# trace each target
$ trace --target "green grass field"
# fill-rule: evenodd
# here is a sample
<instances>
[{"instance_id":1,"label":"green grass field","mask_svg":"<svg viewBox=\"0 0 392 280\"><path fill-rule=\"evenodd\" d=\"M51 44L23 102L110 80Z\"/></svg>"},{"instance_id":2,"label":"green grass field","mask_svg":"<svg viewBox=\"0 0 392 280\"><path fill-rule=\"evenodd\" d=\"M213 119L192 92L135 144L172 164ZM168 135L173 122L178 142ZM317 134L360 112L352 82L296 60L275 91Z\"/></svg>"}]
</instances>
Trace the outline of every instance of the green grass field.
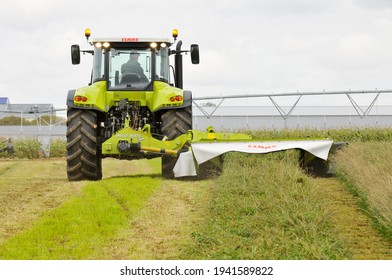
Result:
<instances>
[{"instance_id":1,"label":"green grass field","mask_svg":"<svg viewBox=\"0 0 392 280\"><path fill-rule=\"evenodd\" d=\"M160 160L124 161L108 159L103 160L104 179L97 182L66 182L65 158L47 159L3 159L0 163L0 259L186 259L365 259L392 259L392 242L391 237L392 213L391 208L392 194L391 171L392 142L388 133L382 130L382 140L373 129L374 136L358 137L348 136L340 137L337 141L352 140L349 145L331 158L338 174L336 178L313 178L298 167L296 150L265 155L249 155L233 153L226 156L223 173L217 177L205 180L167 180L160 178ZM284 134L288 138L302 137L298 132ZM252 132L256 135L266 135L266 132Z\"/></svg>"}]
</instances>

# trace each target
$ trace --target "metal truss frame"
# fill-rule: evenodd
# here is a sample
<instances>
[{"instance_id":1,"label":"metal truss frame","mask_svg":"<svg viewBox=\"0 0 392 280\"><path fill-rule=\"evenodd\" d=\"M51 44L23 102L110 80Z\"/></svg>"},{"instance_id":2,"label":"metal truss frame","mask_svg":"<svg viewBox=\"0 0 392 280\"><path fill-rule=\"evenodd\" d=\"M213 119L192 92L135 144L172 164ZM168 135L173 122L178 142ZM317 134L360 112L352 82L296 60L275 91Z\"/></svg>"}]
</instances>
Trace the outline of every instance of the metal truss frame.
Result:
<instances>
[{"instance_id":1,"label":"metal truss frame","mask_svg":"<svg viewBox=\"0 0 392 280\"><path fill-rule=\"evenodd\" d=\"M310 92L281 93L273 94L262 94L240 95L215 96L201 97L193 97L193 104L202 112L205 117L209 118L213 116L216 111L226 99L254 98L269 98L271 102L275 107L283 119L285 120L289 118L301 99L305 96L321 96L342 95L346 95L355 110L360 118L364 118L369 115L370 112L373 107L381 94L392 94L392 90L379 90L375 90L347 91L332 91ZM376 94L369 105L366 105L366 109L364 111L358 104L355 100L353 96L360 94ZM276 101L276 97L295 97L297 98L293 105L292 104L287 113ZM201 101L205 101L207 100L219 100L219 104L215 106L213 111L209 113L199 104L196 102Z\"/></svg>"}]
</instances>

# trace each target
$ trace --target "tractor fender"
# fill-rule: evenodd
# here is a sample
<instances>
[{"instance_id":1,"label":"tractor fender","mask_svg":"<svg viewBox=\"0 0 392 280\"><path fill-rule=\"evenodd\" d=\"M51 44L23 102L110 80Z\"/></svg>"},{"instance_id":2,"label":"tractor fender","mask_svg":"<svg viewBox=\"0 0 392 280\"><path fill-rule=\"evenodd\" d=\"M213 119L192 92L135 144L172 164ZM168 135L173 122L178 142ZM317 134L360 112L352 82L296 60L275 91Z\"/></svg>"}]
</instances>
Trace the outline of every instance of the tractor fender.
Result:
<instances>
[{"instance_id":1,"label":"tractor fender","mask_svg":"<svg viewBox=\"0 0 392 280\"><path fill-rule=\"evenodd\" d=\"M184 108L192 106L192 92L190 91L184 91L183 96L183 104L179 106L174 106L159 108L161 109L156 110L157 113L157 111L168 110L175 109Z\"/></svg>"},{"instance_id":2,"label":"tractor fender","mask_svg":"<svg viewBox=\"0 0 392 280\"><path fill-rule=\"evenodd\" d=\"M68 92L66 105L69 107L76 108L78 107L74 105L74 97L76 90L69 90Z\"/></svg>"},{"instance_id":3,"label":"tractor fender","mask_svg":"<svg viewBox=\"0 0 392 280\"><path fill-rule=\"evenodd\" d=\"M93 107L89 107L79 106L74 104L74 98L76 90L73 89L68 91L67 99L66 103L67 107L78 109L93 110L98 111L102 111L98 109Z\"/></svg>"},{"instance_id":4,"label":"tractor fender","mask_svg":"<svg viewBox=\"0 0 392 280\"><path fill-rule=\"evenodd\" d=\"M184 91L184 101L182 107L181 105L181 109L183 107L187 107L192 106L192 92L190 91Z\"/></svg>"}]
</instances>

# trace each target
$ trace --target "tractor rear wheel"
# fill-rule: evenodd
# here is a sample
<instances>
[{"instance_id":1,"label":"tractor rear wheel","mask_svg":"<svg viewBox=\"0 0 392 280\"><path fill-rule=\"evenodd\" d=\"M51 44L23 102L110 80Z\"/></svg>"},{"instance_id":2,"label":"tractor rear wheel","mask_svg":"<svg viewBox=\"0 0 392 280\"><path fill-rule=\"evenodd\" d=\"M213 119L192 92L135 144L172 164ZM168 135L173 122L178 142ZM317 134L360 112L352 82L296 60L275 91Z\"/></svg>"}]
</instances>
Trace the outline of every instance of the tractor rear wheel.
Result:
<instances>
[{"instance_id":1,"label":"tractor rear wheel","mask_svg":"<svg viewBox=\"0 0 392 280\"><path fill-rule=\"evenodd\" d=\"M185 108L177 109L170 110L164 113L161 118L162 122L161 130L164 135L168 137L168 140L172 140L183 134L187 133L192 127L192 107L190 106ZM169 179L174 177L173 169L176 163L177 158L171 156L163 155L162 158L162 176Z\"/></svg>"},{"instance_id":2,"label":"tractor rear wheel","mask_svg":"<svg viewBox=\"0 0 392 280\"><path fill-rule=\"evenodd\" d=\"M67 164L67 175L69 181L92 180L100 180L102 177L102 155L97 143L98 139L98 117L97 112L90 110L84 110L71 108L69 107L67 111L67 130L66 134L67 140L66 148Z\"/></svg>"}]
</instances>

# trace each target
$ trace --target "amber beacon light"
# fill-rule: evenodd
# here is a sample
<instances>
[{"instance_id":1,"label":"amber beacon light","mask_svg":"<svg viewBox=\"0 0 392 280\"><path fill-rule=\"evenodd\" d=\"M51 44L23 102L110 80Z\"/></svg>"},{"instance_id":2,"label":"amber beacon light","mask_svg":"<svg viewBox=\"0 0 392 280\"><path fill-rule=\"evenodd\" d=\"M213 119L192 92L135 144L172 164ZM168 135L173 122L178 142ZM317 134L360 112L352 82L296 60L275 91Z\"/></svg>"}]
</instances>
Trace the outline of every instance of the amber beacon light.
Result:
<instances>
[{"instance_id":1,"label":"amber beacon light","mask_svg":"<svg viewBox=\"0 0 392 280\"><path fill-rule=\"evenodd\" d=\"M177 29L173 29L172 31L172 35L175 40L177 39L178 35L178 30Z\"/></svg>"},{"instance_id":2,"label":"amber beacon light","mask_svg":"<svg viewBox=\"0 0 392 280\"><path fill-rule=\"evenodd\" d=\"M90 28L86 28L85 31L85 36L87 40L88 40L91 35L91 31Z\"/></svg>"}]
</instances>

